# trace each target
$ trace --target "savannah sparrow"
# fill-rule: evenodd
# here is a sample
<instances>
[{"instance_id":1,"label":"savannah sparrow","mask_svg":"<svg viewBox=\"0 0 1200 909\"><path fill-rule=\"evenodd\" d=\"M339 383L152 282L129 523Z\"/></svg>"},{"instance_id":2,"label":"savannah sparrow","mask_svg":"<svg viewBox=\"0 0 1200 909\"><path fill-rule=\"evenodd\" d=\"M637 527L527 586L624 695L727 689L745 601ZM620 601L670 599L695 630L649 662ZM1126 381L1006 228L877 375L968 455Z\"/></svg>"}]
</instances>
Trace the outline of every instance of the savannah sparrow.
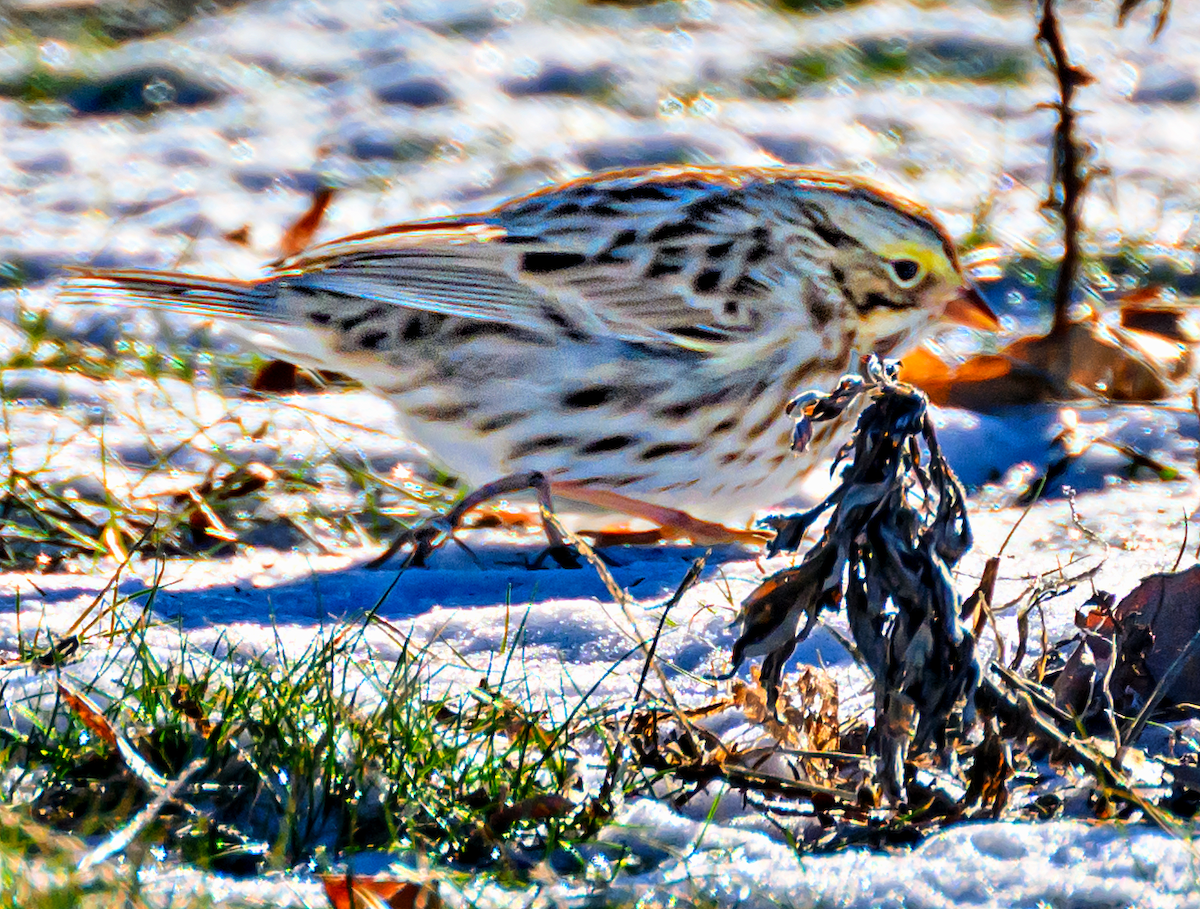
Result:
<instances>
[{"instance_id":1,"label":"savannah sparrow","mask_svg":"<svg viewBox=\"0 0 1200 909\"><path fill-rule=\"evenodd\" d=\"M790 495L798 478L833 448L838 421L823 425L802 456L789 451L794 421L784 410L790 398L804 388L829 388L851 368L855 353L898 356L941 315L990 330L995 318L961 275L953 246L929 211L858 180L790 167L670 167L601 173L534 193L482 214L403 224L339 239L275 263L261 280L241 281L137 270L84 271L67 282L64 300L158 306L232 320L258 348L297 363L343 372L388 396L414 438L475 484L523 471L543 472L558 496L660 521L702 542L721 537L718 521L740 521Z\"/></svg>"}]
</instances>

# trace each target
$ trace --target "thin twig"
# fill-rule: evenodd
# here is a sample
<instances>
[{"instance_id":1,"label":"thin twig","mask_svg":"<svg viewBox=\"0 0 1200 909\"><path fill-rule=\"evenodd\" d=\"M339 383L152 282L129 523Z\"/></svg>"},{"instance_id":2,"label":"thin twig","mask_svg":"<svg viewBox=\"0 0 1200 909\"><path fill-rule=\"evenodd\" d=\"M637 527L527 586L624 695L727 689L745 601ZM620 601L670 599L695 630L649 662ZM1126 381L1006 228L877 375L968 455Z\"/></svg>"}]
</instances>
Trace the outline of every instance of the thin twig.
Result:
<instances>
[{"instance_id":1,"label":"thin twig","mask_svg":"<svg viewBox=\"0 0 1200 909\"><path fill-rule=\"evenodd\" d=\"M1171 7L1171 0L1160 0L1159 9L1155 17L1152 35L1152 40L1156 40L1161 34L1164 29L1168 19ZM1142 5L1143 0L1121 0L1118 12L1118 26L1124 26L1132 12Z\"/></svg>"},{"instance_id":2,"label":"thin twig","mask_svg":"<svg viewBox=\"0 0 1200 909\"><path fill-rule=\"evenodd\" d=\"M695 584L704 568L707 557L711 554L711 549L694 561L672 596L664 606L654 635L645 651L645 658L632 702L631 710L627 716L623 733L618 739L611 754L604 781L596 798L596 804L607 807L610 801L620 763L624 753L624 743L628 740L629 730L642 695L661 635L669 613L674 606L678 604L684 594Z\"/></svg>"},{"instance_id":3,"label":"thin twig","mask_svg":"<svg viewBox=\"0 0 1200 909\"><path fill-rule=\"evenodd\" d=\"M1059 90L1059 101L1052 106L1058 111L1059 119L1055 129L1051 181L1046 207L1059 212L1063 223L1063 255L1060 263L1054 297L1054 319L1050 336L1063 337L1070 327L1068 316L1071 294L1079 267L1080 251L1079 237L1081 204L1086 180L1079 147L1074 137L1076 114L1072 107L1075 90L1094 81L1086 71L1071 64L1052 0L1043 0L1037 40L1045 45Z\"/></svg>"}]
</instances>

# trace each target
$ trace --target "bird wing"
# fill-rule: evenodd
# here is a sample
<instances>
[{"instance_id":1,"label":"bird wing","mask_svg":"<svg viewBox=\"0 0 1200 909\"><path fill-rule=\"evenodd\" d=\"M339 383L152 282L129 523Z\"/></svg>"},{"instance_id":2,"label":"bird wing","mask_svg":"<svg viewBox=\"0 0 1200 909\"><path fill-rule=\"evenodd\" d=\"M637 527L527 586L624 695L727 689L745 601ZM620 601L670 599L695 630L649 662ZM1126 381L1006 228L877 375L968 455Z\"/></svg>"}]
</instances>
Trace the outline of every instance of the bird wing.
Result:
<instances>
[{"instance_id":1,"label":"bird wing","mask_svg":"<svg viewBox=\"0 0 1200 909\"><path fill-rule=\"evenodd\" d=\"M781 271L764 212L749 207L745 188L725 186L696 178L654 181L643 173L630 177L583 181L519 199L485 215L397 226L341 239L277 263L274 278L284 284L459 317L501 322L537 330L553 325L645 343L667 343L692 350L712 351L752 334L780 305Z\"/></svg>"},{"instance_id":2,"label":"bird wing","mask_svg":"<svg viewBox=\"0 0 1200 909\"><path fill-rule=\"evenodd\" d=\"M537 328L539 294L509 275L504 258L491 243L504 240L504 231L475 218L400 225L339 239L274 263L270 281L282 287L324 292L337 296L365 300L463 318L500 322Z\"/></svg>"}]
</instances>

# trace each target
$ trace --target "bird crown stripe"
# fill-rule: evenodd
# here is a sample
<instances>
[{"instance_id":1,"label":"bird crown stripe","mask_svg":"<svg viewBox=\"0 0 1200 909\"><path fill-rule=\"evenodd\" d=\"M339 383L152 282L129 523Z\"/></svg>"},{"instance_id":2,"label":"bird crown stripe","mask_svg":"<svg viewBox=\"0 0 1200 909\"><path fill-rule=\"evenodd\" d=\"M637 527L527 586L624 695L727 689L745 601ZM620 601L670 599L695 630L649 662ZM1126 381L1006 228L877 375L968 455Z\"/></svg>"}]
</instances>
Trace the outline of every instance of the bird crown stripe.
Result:
<instances>
[{"instance_id":1,"label":"bird crown stripe","mask_svg":"<svg viewBox=\"0 0 1200 909\"><path fill-rule=\"evenodd\" d=\"M674 165L660 167L615 169L586 175L566 183L544 187L505 204L505 208L578 188L592 187L601 188L654 184L665 185L691 180L727 188L741 188L753 183L791 182L815 189L823 189L835 192L868 194L901 213L941 230L939 222L928 208L865 178L832 174L821 170L798 166L733 167L714 165Z\"/></svg>"},{"instance_id":2,"label":"bird crown stripe","mask_svg":"<svg viewBox=\"0 0 1200 909\"><path fill-rule=\"evenodd\" d=\"M739 189L754 184L791 183L800 187L845 194L903 215L946 238L946 230L928 208L863 178L838 175L808 168L791 166L765 167L731 167L692 165L610 170L584 176L564 184L548 186L512 200L486 213L453 216L386 226L330 241L295 257L279 260L272 264L280 272L313 267L330 260L379 248L380 244L405 240L413 243L441 241L448 243L486 242L503 238L509 233L495 221L503 213L540 201L550 201L574 190L593 188L600 191L614 191L642 186L660 186L666 189L690 180L714 188ZM944 238L945 251L952 262L958 262L953 245Z\"/></svg>"}]
</instances>

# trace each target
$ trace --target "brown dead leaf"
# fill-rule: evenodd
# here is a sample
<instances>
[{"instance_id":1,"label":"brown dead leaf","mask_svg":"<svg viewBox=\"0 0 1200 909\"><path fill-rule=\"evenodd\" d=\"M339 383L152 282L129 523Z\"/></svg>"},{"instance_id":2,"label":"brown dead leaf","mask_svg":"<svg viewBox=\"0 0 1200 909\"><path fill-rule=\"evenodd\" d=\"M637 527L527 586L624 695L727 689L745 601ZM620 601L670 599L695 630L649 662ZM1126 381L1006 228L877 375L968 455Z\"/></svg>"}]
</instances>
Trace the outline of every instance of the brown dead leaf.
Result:
<instances>
[{"instance_id":1,"label":"brown dead leaf","mask_svg":"<svg viewBox=\"0 0 1200 909\"><path fill-rule=\"evenodd\" d=\"M488 819L488 825L495 836L503 836L515 823L525 820L543 820L568 815L574 807L571 801L557 794L550 793L529 797L512 805L499 807Z\"/></svg>"},{"instance_id":2,"label":"brown dead leaf","mask_svg":"<svg viewBox=\"0 0 1200 909\"><path fill-rule=\"evenodd\" d=\"M252 462L239 466L223 478L220 484L213 492L215 498L223 500L238 498L259 491L276 478L276 473L269 467L259 462Z\"/></svg>"},{"instance_id":3,"label":"brown dead leaf","mask_svg":"<svg viewBox=\"0 0 1200 909\"><path fill-rule=\"evenodd\" d=\"M479 687L480 697L485 701L460 713L444 707L439 710L438 717L439 721L450 723L466 722L467 728L474 732L487 732L493 734L503 734L513 741L527 741L535 743L544 749L551 747L555 739L554 733L539 722L540 715L527 709L515 701L488 688L484 681Z\"/></svg>"},{"instance_id":4,"label":"brown dead leaf","mask_svg":"<svg viewBox=\"0 0 1200 909\"><path fill-rule=\"evenodd\" d=\"M1113 617L1121 631L1119 643L1129 641L1122 654L1136 667L1136 654L1129 652L1140 646L1143 652L1144 666L1150 680L1157 685L1200 629L1200 564L1180 572L1154 575L1146 578L1115 607ZM1200 703L1200 648L1194 648L1165 690L1163 703L1171 705ZM1140 638L1135 632L1141 627L1153 637L1147 648L1144 633ZM1122 679L1122 683L1131 684L1137 679Z\"/></svg>"},{"instance_id":5,"label":"brown dead leaf","mask_svg":"<svg viewBox=\"0 0 1200 909\"><path fill-rule=\"evenodd\" d=\"M984 738L974 750L972 764L967 773L968 789L964 799L964 807L968 808L977 804L992 818L998 818L1008 801L1007 781L1013 774L1009 745L1000 734L994 718L988 718Z\"/></svg>"},{"instance_id":6,"label":"brown dead leaf","mask_svg":"<svg viewBox=\"0 0 1200 909\"><path fill-rule=\"evenodd\" d=\"M200 735L206 738L211 734L213 728L211 723L196 699L192 697L190 685L181 682L172 693L169 700L172 707L179 711L191 721L193 726Z\"/></svg>"},{"instance_id":7,"label":"brown dead leaf","mask_svg":"<svg viewBox=\"0 0 1200 909\"><path fill-rule=\"evenodd\" d=\"M1088 713L1099 693L1096 689L1098 682L1106 675L1107 663L1111 656L1111 647L1106 640L1097 635L1080 634L1077 638L1063 668L1054 680L1052 687L1055 705L1080 717ZM1098 659L1097 650L1102 652Z\"/></svg>"},{"instance_id":8,"label":"brown dead leaf","mask_svg":"<svg viewBox=\"0 0 1200 909\"><path fill-rule=\"evenodd\" d=\"M1185 374L1191 356L1185 344L1165 343L1143 332L1105 326L1091 321L1074 323L1063 335L1019 338L998 353L977 356L954 368L939 363L929 350L921 350L903 360L900 378L922 389L934 403L984 411L1010 405L1081 399L1089 394L1120 401L1155 401L1170 394L1169 379Z\"/></svg>"},{"instance_id":9,"label":"brown dead leaf","mask_svg":"<svg viewBox=\"0 0 1200 909\"><path fill-rule=\"evenodd\" d=\"M309 370L281 360L269 360L256 371L249 384L251 393L248 397L275 394L288 394L300 391L313 390L321 390L330 384L347 385L356 384L353 380L343 374L328 370Z\"/></svg>"},{"instance_id":10,"label":"brown dead leaf","mask_svg":"<svg viewBox=\"0 0 1200 909\"><path fill-rule=\"evenodd\" d=\"M838 707L838 688L836 680L825 671L806 665L792 678L781 681L775 715L768 710L768 694L758 681L758 669L752 670L752 685L736 680L732 687L733 705L740 707L747 720L763 726L770 735L790 748L806 751L837 751L839 746Z\"/></svg>"},{"instance_id":11,"label":"brown dead leaf","mask_svg":"<svg viewBox=\"0 0 1200 909\"><path fill-rule=\"evenodd\" d=\"M753 685L748 685L740 680L735 680L732 686L732 695L734 704L742 709L744 715L748 721L755 723L762 724L767 717L767 698L766 693L756 681Z\"/></svg>"},{"instance_id":12,"label":"brown dead leaf","mask_svg":"<svg viewBox=\"0 0 1200 909\"><path fill-rule=\"evenodd\" d=\"M299 386L298 377L298 367L294 364L278 360L270 360L256 371L249 384L250 389L255 392L270 394L290 393L297 390Z\"/></svg>"},{"instance_id":13,"label":"brown dead leaf","mask_svg":"<svg viewBox=\"0 0 1200 909\"><path fill-rule=\"evenodd\" d=\"M81 643L77 635L72 634L56 642L53 647L37 656L34 661L37 666L48 668L56 666L70 658L80 649Z\"/></svg>"},{"instance_id":14,"label":"brown dead leaf","mask_svg":"<svg viewBox=\"0 0 1200 909\"><path fill-rule=\"evenodd\" d=\"M1000 563L999 557L991 557L987 561L979 583L974 591L964 603L960 611L960 616L965 625L971 629L973 634L978 638L991 614L991 606Z\"/></svg>"},{"instance_id":15,"label":"brown dead leaf","mask_svg":"<svg viewBox=\"0 0 1200 909\"><path fill-rule=\"evenodd\" d=\"M1151 334L1160 338L1185 344L1196 344L1200 339L1195 327L1188 322L1189 308L1173 301L1164 300L1161 287L1153 286L1138 289L1119 300L1120 325L1125 329Z\"/></svg>"},{"instance_id":16,"label":"brown dead leaf","mask_svg":"<svg viewBox=\"0 0 1200 909\"><path fill-rule=\"evenodd\" d=\"M501 505L483 505L471 512L464 521L462 527L471 529L500 528L523 531L528 531L540 528L540 520L535 509Z\"/></svg>"},{"instance_id":17,"label":"brown dead leaf","mask_svg":"<svg viewBox=\"0 0 1200 909\"><path fill-rule=\"evenodd\" d=\"M839 693L836 680L828 673L813 666L804 666L789 687L785 687L780 701L784 704L783 717L784 723L793 731L801 749L816 751L835 751L840 747L838 719Z\"/></svg>"},{"instance_id":18,"label":"brown dead leaf","mask_svg":"<svg viewBox=\"0 0 1200 909\"><path fill-rule=\"evenodd\" d=\"M290 226L281 239L280 244L280 254L283 259L293 256L309 246L324 216L325 212L335 193L333 187L321 186L314 193L310 206L302 216Z\"/></svg>"},{"instance_id":19,"label":"brown dead leaf","mask_svg":"<svg viewBox=\"0 0 1200 909\"><path fill-rule=\"evenodd\" d=\"M110 723L96 704L83 693L75 691L60 680L57 687L62 700L89 731L113 747L117 747L118 743L117 735Z\"/></svg>"},{"instance_id":20,"label":"brown dead leaf","mask_svg":"<svg viewBox=\"0 0 1200 909\"><path fill-rule=\"evenodd\" d=\"M441 903L436 882L419 883L381 875L368 877L344 874L340 875L321 875L321 880L331 904L336 909L440 909Z\"/></svg>"}]
</instances>

